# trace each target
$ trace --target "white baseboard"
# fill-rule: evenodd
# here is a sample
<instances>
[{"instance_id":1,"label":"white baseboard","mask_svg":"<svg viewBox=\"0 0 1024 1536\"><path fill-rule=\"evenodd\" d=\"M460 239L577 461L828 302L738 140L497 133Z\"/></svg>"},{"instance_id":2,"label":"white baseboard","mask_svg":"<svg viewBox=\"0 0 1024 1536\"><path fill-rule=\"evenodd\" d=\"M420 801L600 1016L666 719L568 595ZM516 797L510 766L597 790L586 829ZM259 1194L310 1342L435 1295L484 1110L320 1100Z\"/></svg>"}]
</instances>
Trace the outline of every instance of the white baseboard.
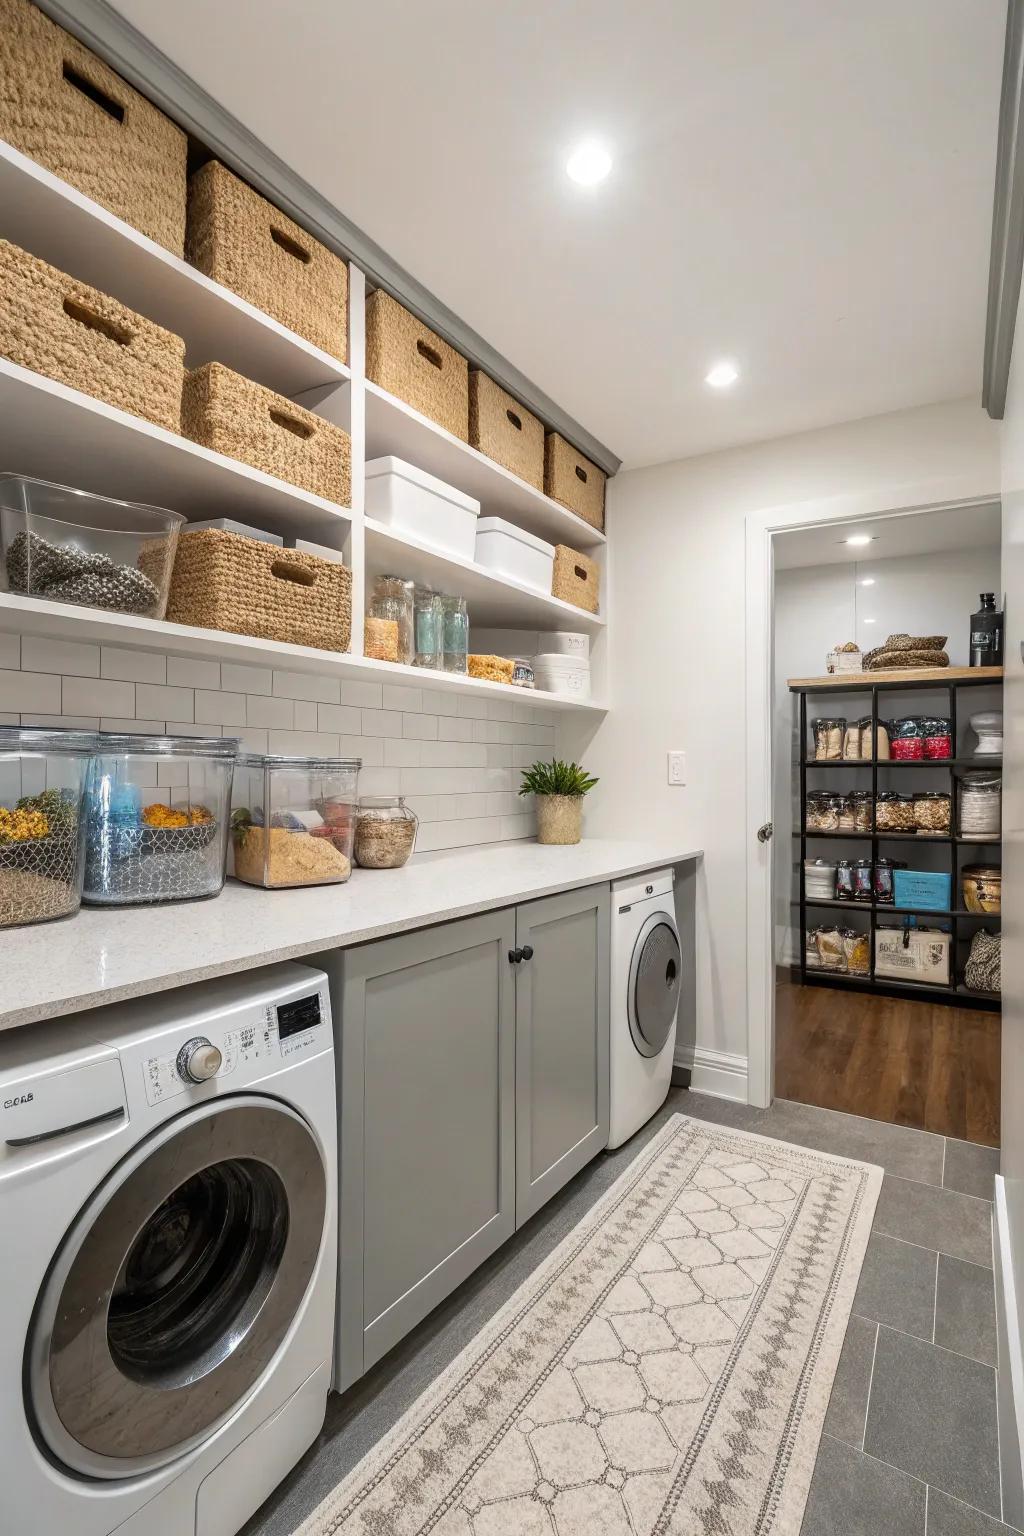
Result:
<instances>
[{"instance_id":1,"label":"white baseboard","mask_svg":"<svg viewBox=\"0 0 1024 1536\"><path fill-rule=\"evenodd\" d=\"M1024 1417L1024 1351L1022 1347L1015 1276L1013 1268L1004 1180L998 1175L995 1180L993 1239L998 1347L997 1399L1003 1520L1016 1528L1024 1518L1024 1471L1021 1460L1022 1424Z\"/></svg>"},{"instance_id":2,"label":"white baseboard","mask_svg":"<svg viewBox=\"0 0 1024 1536\"><path fill-rule=\"evenodd\" d=\"M693 1090L715 1096L747 1103L748 1098L747 1081L748 1065L746 1056L712 1050L697 1046L677 1052L674 1064L689 1070L691 1074L690 1086Z\"/></svg>"}]
</instances>

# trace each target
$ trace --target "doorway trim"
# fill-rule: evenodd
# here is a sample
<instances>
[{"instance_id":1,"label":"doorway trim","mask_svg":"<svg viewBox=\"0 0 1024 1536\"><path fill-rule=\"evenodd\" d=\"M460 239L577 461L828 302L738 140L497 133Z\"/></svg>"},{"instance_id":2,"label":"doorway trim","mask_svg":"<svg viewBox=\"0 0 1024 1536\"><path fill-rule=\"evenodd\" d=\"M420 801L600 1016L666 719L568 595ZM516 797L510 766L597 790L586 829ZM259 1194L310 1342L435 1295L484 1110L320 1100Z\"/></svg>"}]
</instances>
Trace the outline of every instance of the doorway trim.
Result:
<instances>
[{"instance_id":1,"label":"doorway trim","mask_svg":"<svg viewBox=\"0 0 1024 1536\"><path fill-rule=\"evenodd\" d=\"M898 493L861 493L779 505L748 514L745 526L745 666L746 851L747 1099L752 1106L769 1107L774 1093L774 1003L775 967L771 845L758 842L756 829L773 818L772 753L774 535L832 523L860 522L944 510L977 508L1002 499L998 488L981 491L964 476L951 476L938 480L908 483Z\"/></svg>"}]
</instances>

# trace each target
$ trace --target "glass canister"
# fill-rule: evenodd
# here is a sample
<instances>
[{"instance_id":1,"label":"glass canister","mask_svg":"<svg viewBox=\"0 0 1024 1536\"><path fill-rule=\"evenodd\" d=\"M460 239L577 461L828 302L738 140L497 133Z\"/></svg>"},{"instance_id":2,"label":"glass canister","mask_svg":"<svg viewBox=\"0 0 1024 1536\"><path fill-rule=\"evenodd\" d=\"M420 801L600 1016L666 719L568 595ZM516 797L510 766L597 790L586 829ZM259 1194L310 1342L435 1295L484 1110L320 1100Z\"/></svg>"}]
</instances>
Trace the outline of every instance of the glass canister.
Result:
<instances>
[{"instance_id":1,"label":"glass canister","mask_svg":"<svg viewBox=\"0 0 1024 1536\"><path fill-rule=\"evenodd\" d=\"M871 790L853 791L849 798L853 808L854 830L861 832L869 832L873 829L874 799Z\"/></svg>"},{"instance_id":2,"label":"glass canister","mask_svg":"<svg viewBox=\"0 0 1024 1536\"><path fill-rule=\"evenodd\" d=\"M86 794L86 819L84 899L88 905L126 905L217 896L224 884L232 778L239 742L231 738L188 738L102 733L98 738Z\"/></svg>"},{"instance_id":3,"label":"glass canister","mask_svg":"<svg viewBox=\"0 0 1024 1536\"><path fill-rule=\"evenodd\" d=\"M83 869L83 797L96 737L93 733L0 726L0 928L49 920L77 912L81 902Z\"/></svg>"},{"instance_id":4,"label":"glass canister","mask_svg":"<svg viewBox=\"0 0 1024 1536\"><path fill-rule=\"evenodd\" d=\"M444 648L444 614L441 596L432 590L416 586L414 597L414 618L415 632L413 666L438 670L443 670Z\"/></svg>"},{"instance_id":5,"label":"glass canister","mask_svg":"<svg viewBox=\"0 0 1024 1536\"><path fill-rule=\"evenodd\" d=\"M441 597L443 634L443 669L448 673L466 674L468 666L469 624L467 601L462 597L445 595Z\"/></svg>"},{"instance_id":6,"label":"glass canister","mask_svg":"<svg viewBox=\"0 0 1024 1536\"><path fill-rule=\"evenodd\" d=\"M280 888L345 882L351 875L360 759L243 753L239 758L232 799L233 875L243 882L267 888Z\"/></svg>"},{"instance_id":7,"label":"glass canister","mask_svg":"<svg viewBox=\"0 0 1024 1536\"><path fill-rule=\"evenodd\" d=\"M921 731L921 721L916 718L903 718L891 722L889 726L890 750L891 759L898 761L919 760L924 759L924 738Z\"/></svg>"},{"instance_id":8,"label":"glass canister","mask_svg":"<svg viewBox=\"0 0 1024 1536\"><path fill-rule=\"evenodd\" d=\"M920 722L923 733L923 755L926 760L944 760L953 757L952 724L950 719L941 717L927 717Z\"/></svg>"},{"instance_id":9,"label":"glass canister","mask_svg":"<svg viewBox=\"0 0 1024 1536\"><path fill-rule=\"evenodd\" d=\"M412 664L414 656L414 583L392 575L379 575L374 581L370 602L370 616L378 620L395 622L398 628L397 662L404 664Z\"/></svg>"},{"instance_id":10,"label":"glass canister","mask_svg":"<svg viewBox=\"0 0 1024 1536\"><path fill-rule=\"evenodd\" d=\"M406 804L403 796L362 797L358 804L355 837L355 858L361 868L397 868L403 866L413 854L419 822L418 817Z\"/></svg>"},{"instance_id":11,"label":"glass canister","mask_svg":"<svg viewBox=\"0 0 1024 1536\"><path fill-rule=\"evenodd\" d=\"M964 908L968 911L977 914L999 914L1001 910L1001 866L965 865L961 872L961 885Z\"/></svg>"},{"instance_id":12,"label":"glass canister","mask_svg":"<svg viewBox=\"0 0 1024 1536\"><path fill-rule=\"evenodd\" d=\"M959 835L963 838L980 841L998 841L1001 833L1001 773L982 771L965 773L958 783L958 809Z\"/></svg>"},{"instance_id":13,"label":"glass canister","mask_svg":"<svg viewBox=\"0 0 1024 1536\"><path fill-rule=\"evenodd\" d=\"M916 824L913 802L909 797L903 796L896 791L886 790L878 793L875 809L875 827L878 832L915 832Z\"/></svg>"},{"instance_id":14,"label":"glass canister","mask_svg":"<svg viewBox=\"0 0 1024 1536\"><path fill-rule=\"evenodd\" d=\"M856 832L856 815L852 795L848 794L839 795L840 803L838 821L838 830L844 832Z\"/></svg>"},{"instance_id":15,"label":"glass canister","mask_svg":"<svg viewBox=\"0 0 1024 1536\"><path fill-rule=\"evenodd\" d=\"M838 761L842 759L846 720L838 718L824 718L812 721L812 728L814 743L814 758L818 761Z\"/></svg>"},{"instance_id":16,"label":"glass canister","mask_svg":"<svg viewBox=\"0 0 1024 1536\"><path fill-rule=\"evenodd\" d=\"M841 795L825 791L812 791L807 794L805 810L805 829L810 832L834 832L839 830L841 813L846 799Z\"/></svg>"},{"instance_id":17,"label":"glass canister","mask_svg":"<svg viewBox=\"0 0 1024 1536\"><path fill-rule=\"evenodd\" d=\"M914 820L917 831L923 834L948 834L951 826L951 796L945 792L920 791L913 795Z\"/></svg>"}]
</instances>

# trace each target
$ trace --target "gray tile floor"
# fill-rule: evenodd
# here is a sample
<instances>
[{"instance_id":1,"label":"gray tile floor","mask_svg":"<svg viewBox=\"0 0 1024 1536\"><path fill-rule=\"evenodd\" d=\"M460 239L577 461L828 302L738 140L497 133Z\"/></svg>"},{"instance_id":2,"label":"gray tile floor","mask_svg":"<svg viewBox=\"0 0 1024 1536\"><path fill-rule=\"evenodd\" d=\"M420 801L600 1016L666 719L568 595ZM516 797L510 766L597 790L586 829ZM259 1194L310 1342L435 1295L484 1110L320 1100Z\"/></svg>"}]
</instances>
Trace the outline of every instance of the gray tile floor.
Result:
<instances>
[{"instance_id":1,"label":"gray tile floor","mask_svg":"<svg viewBox=\"0 0 1024 1536\"><path fill-rule=\"evenodd\" d=\"M825 1425L801 1536L1002 1536L995 1415L995 1328L990 1230L992 1185L999 1154L967 1143L784 1101L765 1111L674 1089L665 1107L645 1131L614 1153L603 1154L348 1394L330 1399L324 1431L298 1467L248 1524L241 1536L291 1536L303 1519L393 1424L595 1202L669 1115L677 1111L881 1165L887 1172Z\"/></svg>"}]
</instances>

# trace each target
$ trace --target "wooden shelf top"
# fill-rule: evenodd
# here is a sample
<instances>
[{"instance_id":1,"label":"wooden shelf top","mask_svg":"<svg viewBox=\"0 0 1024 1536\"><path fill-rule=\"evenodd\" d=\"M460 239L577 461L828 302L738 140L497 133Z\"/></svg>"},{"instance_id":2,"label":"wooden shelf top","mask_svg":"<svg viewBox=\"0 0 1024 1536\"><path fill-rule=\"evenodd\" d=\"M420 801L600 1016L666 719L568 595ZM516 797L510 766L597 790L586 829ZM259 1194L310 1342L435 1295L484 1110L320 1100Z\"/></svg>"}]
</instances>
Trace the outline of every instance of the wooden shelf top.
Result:
<instances>
[{"instance_id":1,"label":"wooden shelf top","mask_svg":"<svg viewBox=\"0 0 1024 1536\"><path fill-rule=\"evenodd\" d=\"M906 668L869 672L827 674L822 676L787 679L787 685L790 690L817 690L861 688L866 689L883 685L913 683L929 685L960 682L1000 682L1003 677L1003 667L951 667L942 668Z\"/></svg>"}]
</instances>

